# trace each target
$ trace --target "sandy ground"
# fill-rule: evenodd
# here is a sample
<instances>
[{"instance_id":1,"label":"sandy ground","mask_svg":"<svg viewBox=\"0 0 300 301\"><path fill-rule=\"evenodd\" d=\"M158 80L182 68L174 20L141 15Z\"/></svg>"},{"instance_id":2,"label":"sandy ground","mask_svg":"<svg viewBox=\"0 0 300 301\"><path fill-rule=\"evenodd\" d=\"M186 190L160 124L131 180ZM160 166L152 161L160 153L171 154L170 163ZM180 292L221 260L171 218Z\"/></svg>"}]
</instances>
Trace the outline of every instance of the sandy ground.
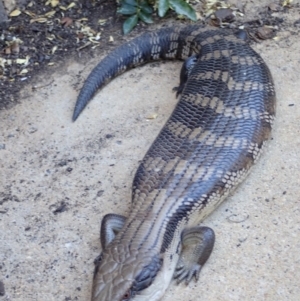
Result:
<instances>
[{"instance_id":1,"label":"sandy ground","mask_svg":"<svg viewBox=\"0 0 300 301\"><path fill-rule=\"evenodd\" d=\"M75 124L70 120L78 91L73 88L78 84L78 75L81 70L80 84L100 58L85 65L78 60L72 59L54 73L37 79L39 88L33 92L30 86L23 90L21 104L7 111L0 111L0 184L0 279L5 285L5 294L0 300L28 301L35 300L89 300L91 288L94 258L100 253L99 232L99 223L104 214L113 212L126 215L130 209L131 182L138 164L174 107L176 100L171 90L178 82L180 63L156 63L133 70L116 79L101 91L88 106ZM188 286L172 284L163 301L179 300L300 300L300 240L300 162L299 158L300 140L299 70L300 58L300 40L295 28L278 33L278 40L268 40L254 46L268 64L274 77L278 97L277 118L272 140L263 156L243 185L203 223L215 229L217 238L214 252L203 270L199 281ZM300 18L299 9L293 9L286 17L293 21ZM152 114L157 114L157 119L147 120Z\"/></svg>"}]
</instances>

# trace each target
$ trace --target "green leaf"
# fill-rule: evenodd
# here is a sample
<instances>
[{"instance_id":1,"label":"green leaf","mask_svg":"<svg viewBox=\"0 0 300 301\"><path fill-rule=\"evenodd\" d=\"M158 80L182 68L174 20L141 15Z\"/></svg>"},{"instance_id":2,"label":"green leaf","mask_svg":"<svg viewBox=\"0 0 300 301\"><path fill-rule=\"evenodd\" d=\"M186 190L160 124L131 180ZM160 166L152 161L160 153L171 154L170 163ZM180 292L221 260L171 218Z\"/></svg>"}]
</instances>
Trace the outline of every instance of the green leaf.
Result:
<instances>
[{"instance_id":1,"label":"green leaf","mask_svg":"<svg viewBox=\"0 0 300 301\"><path fill-rule=\"evenodd\" d=\"M123 30L124 34L128 34L136 25L138 21L138 16L139 15L135 14L134 15L128 18L123 24Z\"/></svg>"},{"instance_id":2,"label":"green leaf","mask_svg":"<svg viewBox=\"0 0 300 301\"><path fill-rule=\"evenodd\" d=\"M169 8L169 0L158 0L158 14L160 17L164 17Z\"/></svg>"},{"instance_id":3,"label":"green leaf","mask_svg":"<svg viewBox=\"0 0 300 301\"><path fill-rule=\"evenodd\" d=\"M153 22L151 14L148 14L144 12L142 10L138 13L138 17L144 22L150 24L148 23L153 23Z\"/></svg>"},{"instance_id":4,"label":"green leaf","mask_svg":"<svg viewBox=\"0 0 300 301\"><path fill-rule=\"evenodd\" d=\"M153 10L150 5L146 2L148 1L143 1L140 3L140 7L143 12L147 14L152 14L153 12Z\"/></svg>"},{"instance_id":5,"label":"green leaf","mask_svg":"<svg viewBox=\"0 0 300 301\"><path fill-rule=\"evenodd\" d=\"M122 0L121 2L122 4L125 3L133 6L137 6L137 1L135 0Z\"/></svg>"},{"instance_id":6,"label":"green leaf","mask_svg":"<svg viewBox=\"0 0 300 301\"><path fill-rule=\"evenodd\" d=\"M131 15L136 13L137 11L137 7L129 4L123 3L119 9L118 8L117 12L124 15Z\"/></svg>"},{"instance_id":7,"label":"green leaf","mask_svg":"<svg viewBox=\"0 0 300 301\"><path fill-rule=\"evenodd\" d=\"M186 16L190 19L194 21L197 21L197 19L195 11L190 5L183 0L169 0L171 8L174 9L177 14L181 14Z\"/></svg>"}]
</instances>

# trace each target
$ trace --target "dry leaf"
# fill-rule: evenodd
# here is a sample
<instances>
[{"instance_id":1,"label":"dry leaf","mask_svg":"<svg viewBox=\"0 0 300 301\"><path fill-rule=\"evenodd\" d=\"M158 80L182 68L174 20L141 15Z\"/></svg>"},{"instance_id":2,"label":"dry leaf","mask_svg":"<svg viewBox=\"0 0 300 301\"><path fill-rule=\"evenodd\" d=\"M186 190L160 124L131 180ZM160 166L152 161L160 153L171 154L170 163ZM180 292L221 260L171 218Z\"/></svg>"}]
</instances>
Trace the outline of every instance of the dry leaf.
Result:
<instances>
[{"instance_id":1,"label":"dry leaf","mask_svg":"<svg viewBox=\"0 0 300 301\"><path fill-rule=\"evenodd\" d=\"M187 18L185 17L187 16L180 14L176 16L176 19L181 20L183 20Z\"/></svg>"},{"instance_id":2,"label":"dry leaf","mask_svg":"<svg viewBox=\"0 0 300 301\"><path fill-rule=\"evenodd\" d=\"M146 118L146 119L151 120L156 119L158 115L157 113L154 113L152 114L147 117Z\"/></svg>"},{"instance_id":3,"label":"dry leaf","mask_svg":"<svg viewBox=\"0 0 300 301\"><path fill-rule=\"evenodd\" d=\"M55 46L53 47L51 52L53 53L51 54L54 54L58 48L58 46Z\"/></svg>"},{"instance_id":4,"label":"dry leaf","mask_svg":"<svg viewBox=\"0 0 300 301\"><path fill-rule=\"evenodd\" d=\"M47 35L47 39L51 41L54 41L52 40L56 39L55 35L53 34L49 35Z\"/></svg>"},{"instance_id":5,"label":"dry leaf","mask_svg":"<svg viewBox=\"0 0 300 301\"><path fill-rule=\"evenodd\" d=\"M217 10L223 8L223 9L230 8L230 5L224 1L214 0L207 0L209 1L205 1L203 6L204 12L203 12L205 17L207 17L214 13Z\"/></svg>"},{"instance_id":6,"label":"dry leaf","mask_svg":"<svg viewBox=\"0 0 300 301\"><path fill-rule=\"evenodd\" d=\"M38 18L30 20L30 23L38 22L39 23L43 23L47 22L47 18L41 17L39 18Z\"/></svg>"},{"instance_id":7,"label":"dry leaf","mask_svg":"<svg viewBox=\"0 0 300 301\"><path fill-rule=\"evenodd\" d=\"M202 18L202 17L201 13L196 11L196 16L197 20L201 20Z\"/></svg>"},{"instance_id":8,"label":"dry leaf","mask_svg":"<svg viewBox=\"0 0 300 301\"><path fill-rule=\"evenodd\" d=\"M99 31L94 38L96 41L100 40L101 38L101 34Z\"/></svg>"},{"instance_id":9,"label":"dry leaf","mask_svg":"<svg viewBox=\"0 0 300 301\"><path fill-rule=\"evenodd\" d=\"M107 21L107 19L99 19L98 21L99 25L104 25Z\"/></svg>"},{"instance_id":10,"label":"dry leaf","mask_svg":"<svg viewBox=\"0 0 300 301\"><path fill-rule=\"evenodd\" d=\"M10 47L6 47L4 50L4 52L6 55L10 55L11 53L11 48Z\"/></svg>"},{"instance_id":11,"label":"dry leaf","mask_svg":"<svg viewBox=\"0 0 300 301\"><path fill-rule=\"evenodd\" d=\"M27 58L25 59L16 59L16 63L19 64L27 64L28 63L28 59Z\"/></svg>"},{"instance_id":12,"label":"dry leaf","mask_svg":"<svg viewBox=\"0 0 300 301\"><path fill-rule=\"evenodd\" d=\"M81 50L89 46L90 44L91 46L91 42L88 42L86 43L82 46L77 48L77 51Z\"/></svg>"},{"instance_id":13,"label":"dry leaf","mask_svg":"<svg viewBox=\"0 0 300 301\"><path fill-rule=\"evenodd\" d=\"M22 69L19 74L20 75L22 75L28 73L28 69Z\"/></svg>"},{"instance_id":14,"label":"dry leaf","mask_svg":"<svg viewBox=\"0 0 300 301\"><path fill-rule=\"evenodd\" d=\"M75 4L77 3L71 2L73 3L69 4L67 8L66 7L67 10L77 5Z\"/></svg>"},{"instance_id":15,"label":"dry leaf","mask_svg":"<svg viewBox=\"0 0 300 301\"><path fill-rule=\"evenodd\" d=\"M89 36L93 36L96 35L97 32L92 29L91 27L87 26L83 26L81 30L82 33L84 33Z\"/></svg>"},{"instance_id":16,"label":"dry leaf","mask_svg":"<svg viewBox=\"0 0 300 301\"><path fill-rule=\"evenodd\" d=\"M65 17L61 19L60 23L62 24L66 27L70 26L72 24L73 20L72 19L68 17Z\"/></svg>"},{"instance_id":17,"label":"dry leaf","mask_svg":"<svg viewBox=\"0 0 300 301\"><path fill-rule=\"evenodd\" d=\"M26 10L23 12L33 18L37 17L36 16L36 14L30 11Z\"/></svg>"},{"instance_id":18,"label":"dry leaf","mask_svg":"<svg viewBox=\"0 0 300 301\"><path fill-rule=\"evenodd\" d=\"M6 61L8 60L5 59L0 57L0 66L4 69Z\"/></svg>"},{"instance_id":19,"label":"dry leaf","mask_svg":"<svg viewBox=\"0 0 300 301\"><path fill-rule=\"evenodd\" d=\"M100 43L96 44L95 44L90 48L93 49L94 49L100 45Z\"/></svg>"},{"instance_id":20,"label":"dry leaf","mask_svg":"<svg viewBox=\"0 0 300 301\"><path fill-rule=\"evenodd\" d=\"M45 5L49 5L49 3L52 7L56 7L59 3L59 0L49 0L47 1L46 1Z\"/></svg>"},{"instance_id":21,"label":"dry leaf","mask_svg":"<svg viewBox=\"0 0 300 301\"><path fill-rule=\"evenodd\" d=\"M20 15L21 13L22 12L18 9L17 9L13 11L8 15L11 17L15 17Z\"/></svg>"},{"instance_id":22,"label":"dry leaf","mask_svg":"<svg viewBox=\"0 0 300 301\"><path fill-rule=\"evenodd\" d=\"M24 59L16 59L16 63L18 64L22 64L26 66L30 63L29 62L30 56L26 56L26 58Z\"/></svg>"},{"instance_id":23,"label":"dry leaf","mask_svg":"<svg viewBox=\"0 0 300 301\"><path fill-rule=\"evenodd\" d=\"M50 2L52 7L56 7L59 3L59 0L51 0Z\"/></svg>"},{"instance_id":24,"label":"dry leaf","mask_svg":"<svg viewBox=\"0 0 300 301\"><path fill-rule=\"evenodd\" d=\"M287 6L287 7L291 6L291 5L293 1L294 0L284 0L282 4L283 7Z\"/></svg>"},{"instance_id":25,"label":"dry leaf","mask_svg":"<svg viewBox=\"0 0 300 301\"><path fill-rule=\"evenodd\" d=\"M88 18L83 18L76 20L79 22L84 21L88 21Z\"/></svg>"},{"instance_id":26,"label":"dry leaf","mask_svg":"<svg viewBox=\"0 0 300 301\"><path fill-rule=\"evenodd\" d=\"M77 35L77 36L79 39L83 39L84 38L84 34L82 32L78 32Z\"/></svg>"},{"instance_id":27,"label":"dry leaf","mask_svg":"<svg viewBox=\"0 0 300 301\"><path fill-rule=\"evenodd\" d=\"M19 42L18 41L14 41L11 46L12 47L10 47L12 52L16 54L20 52Z\"/></svg>"},{"instance_id":28,"label":"dry leaf","mask_svg":"<svg viewBox=\"0 0 300 301\"><path fill-rule=\"evenodd\" d=\"M51 17L57 12L55 11L51 11L47 12L44 16L45 17Z\"/></svg>"},{"instance_id":29,"label":"dry leaf","mask_svg":"<svg viewBox=\"0 0 300 301\"><path fill-rule=\"evenodd\" d=\"M99 44L99 42L94 38L96 37L89 37L89 41L93 42L91 43Z\"/></svg>"}]
</instances>

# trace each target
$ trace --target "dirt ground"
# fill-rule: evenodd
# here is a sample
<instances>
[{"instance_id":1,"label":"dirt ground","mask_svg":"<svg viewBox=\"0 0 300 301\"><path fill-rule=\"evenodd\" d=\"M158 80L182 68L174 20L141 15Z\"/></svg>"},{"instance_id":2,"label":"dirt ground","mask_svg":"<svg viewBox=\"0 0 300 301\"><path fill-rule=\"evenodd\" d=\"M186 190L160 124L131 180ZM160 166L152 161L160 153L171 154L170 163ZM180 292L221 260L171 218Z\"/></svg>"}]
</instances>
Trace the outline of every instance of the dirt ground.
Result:
<instances>
[{"instance_id":1,"label":"dirt ground","mask_svg":"<svg viewBox=\"0 0 300 301\"><path fill-rule=\"evenodd\" d=\"M62 63L54 72L46 70L22 89L18 105L0 111L0 293L0 300L24 301L41 300L55 301L90 300L94 258L100 253L99 230L100 219L107 213L115 212L126 216L130 209L131 182L139 162L174 108L176 101L172 88L177 85L181 62L155 63L132 70L116 79L96 95L75 123L70 122L78 91L86 77L102 57L91 59L72 57ZM260 161L240 188L203 223L216 231L216 242L214 252L202 271L198 282L188 286L171 284L163 301L241 300L248 301L299 300L300 292L300 239L300 162L299 158L300 140L299 70L300 56L299 22L300 18L300 9L297 5L286 12L278 12L278 17L284 18L285 27L278 31L276 39L270 39L252 46L264 58L274 77L278 99L276 124L271 141ZM158 118L146 119L156 113ZM262 6L270 1L261 1Z\"/></svg>"}]
</instances>

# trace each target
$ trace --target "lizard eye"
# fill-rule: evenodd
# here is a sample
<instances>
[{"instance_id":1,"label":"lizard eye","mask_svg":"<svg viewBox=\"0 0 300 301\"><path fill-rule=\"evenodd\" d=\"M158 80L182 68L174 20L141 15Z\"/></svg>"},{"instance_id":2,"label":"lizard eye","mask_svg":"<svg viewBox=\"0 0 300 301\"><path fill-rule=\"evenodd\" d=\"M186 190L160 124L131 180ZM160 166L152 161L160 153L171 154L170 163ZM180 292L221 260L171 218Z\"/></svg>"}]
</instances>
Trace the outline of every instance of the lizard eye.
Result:
<instances>
[{"instance_id":1,"label":"lizard eye","mask_svg":"<svg viewBox=\"0 0 300 301\"><path fill-rule=\"evenodd\" d=\"M132 296L132 294L131 289L128 289L124 295L123 294L122 301L126 301L130 299Z\"/></svg>"}]
</instances>

